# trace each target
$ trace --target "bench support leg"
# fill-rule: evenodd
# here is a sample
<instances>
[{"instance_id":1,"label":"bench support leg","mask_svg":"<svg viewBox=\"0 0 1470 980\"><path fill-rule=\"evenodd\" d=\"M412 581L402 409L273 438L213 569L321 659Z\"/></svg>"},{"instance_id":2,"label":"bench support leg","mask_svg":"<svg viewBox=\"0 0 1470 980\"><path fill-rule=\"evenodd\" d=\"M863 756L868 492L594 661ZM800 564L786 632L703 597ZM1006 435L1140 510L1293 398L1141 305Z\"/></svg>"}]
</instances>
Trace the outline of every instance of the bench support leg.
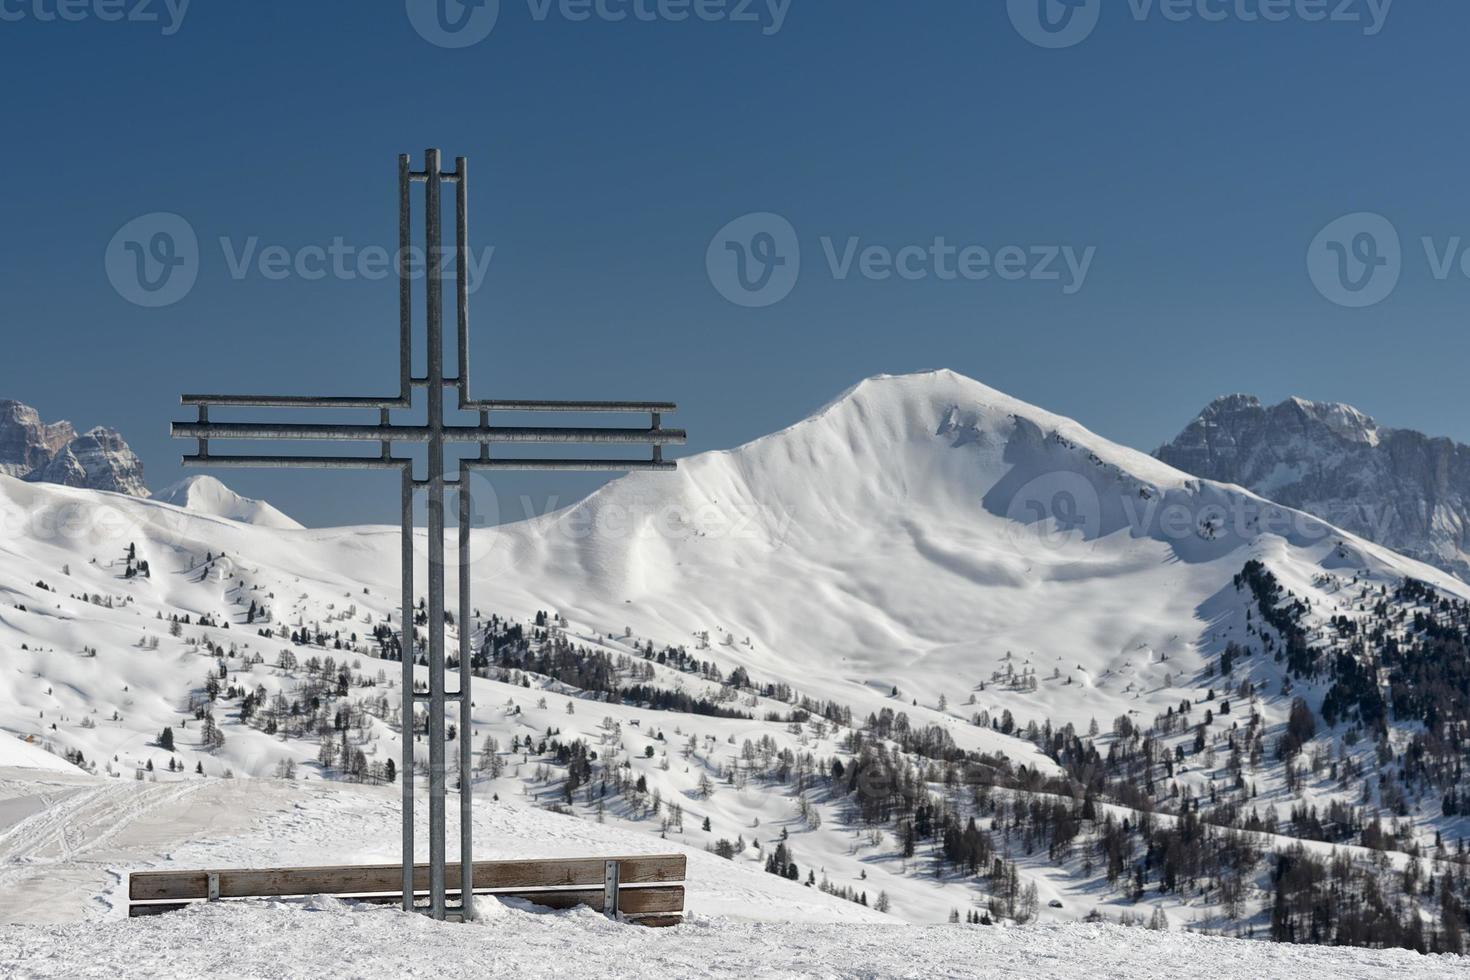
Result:
<instances>
[{"instance_id":1,"label":"bench support leg","mask_svg":"<svg viewBox=\"0 0 1470 980\"><path fill-rule=\"evenodd\" d=\"M620 862L610 860L605 862L604 899L603 908L604 914L611 918L615 918L619 915L618 900L618 892L620 884Z\"/></svg>"}]
</instances>

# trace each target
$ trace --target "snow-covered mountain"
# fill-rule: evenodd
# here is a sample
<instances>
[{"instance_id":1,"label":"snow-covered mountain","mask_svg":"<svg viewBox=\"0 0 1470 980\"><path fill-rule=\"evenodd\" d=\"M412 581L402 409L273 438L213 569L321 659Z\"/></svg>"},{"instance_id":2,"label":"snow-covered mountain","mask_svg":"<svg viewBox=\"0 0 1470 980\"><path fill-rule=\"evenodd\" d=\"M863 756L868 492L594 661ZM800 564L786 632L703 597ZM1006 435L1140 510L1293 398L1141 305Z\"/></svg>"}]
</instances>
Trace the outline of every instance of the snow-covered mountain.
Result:
<instances>
[{"instance_id":1,"label":"snow-covered mountain","mask_svg":"<svg viewBox=\"0 0 1470 980\"><path fill-rule=\"evenodd\" d=\"M27 480L127 494L133 496L148 496L142 463L116 430L100 426L78 435L70 422L44 423L35 409L15 401L0 401L0 473Z\"/></svg>"},{"instance_id":2,"label":"snow-covered mountain","mask_svg":"<svg viewBox=\"0 0 1470 980\"><path fill-rule=\"evenodd\" d=\"M153 495L152 499L196 512L269 528L300 530L303 526L267 502L241 496L211 476L191 476Z\"/></svg>"},{"instance_id":3,"label":"snow-covered mountain","mask_svg":"<svg viewBox=\"0 0 1470 980\"><path fill-rule=\"evenodd\" d=\"M1424 739L1458 709L1434 669L1463 661L1437 655L1470 624L1470 585L1236 486L1199 479L950 371L866 380L798 424L735 449L685 458L676 473L628 475L559 513L473 533L473 640L475 658L473 747L486 795L519 796L764 867L780 845L815 889L892 899L892 914L913 922L940 922L961 908L1014 918L1078 919L1099 906L1131 914L1141 900L1200 929L1271 928L1273 869L1261 854L1189 830L1188 815L1251 832L1263 853L1302 837L1323 858L1335 845L1370 867L1368 847L1402 851L1464 836L1449 742ZM0 479L0 726L106 775L176 779L224 775L389 780L404 728L398 710L399 544L396 526L292 530L228 520L157 501ZM1408 877L1376 892L1411 908L1422 899ZM421 531L415 591L426 581Z\"/></svg>"},{"instance_id":4,"label":"snow-covered mountain","mask_svg":"<svg viewBox=\"0 0 1470 980\"><path fill-rule=\"evenodd\" d=\"M1287 506L1307 511L1334 525L1470 580L1470 447L1411 430L1380 427L1373 419L1349 405L1293 399L1268 407L1250 395L1231 395L1213 401L1175 440L1156 451L1156 457L1180 469L1208 479L1240 485Z\"/></svg>"}]
</instances>

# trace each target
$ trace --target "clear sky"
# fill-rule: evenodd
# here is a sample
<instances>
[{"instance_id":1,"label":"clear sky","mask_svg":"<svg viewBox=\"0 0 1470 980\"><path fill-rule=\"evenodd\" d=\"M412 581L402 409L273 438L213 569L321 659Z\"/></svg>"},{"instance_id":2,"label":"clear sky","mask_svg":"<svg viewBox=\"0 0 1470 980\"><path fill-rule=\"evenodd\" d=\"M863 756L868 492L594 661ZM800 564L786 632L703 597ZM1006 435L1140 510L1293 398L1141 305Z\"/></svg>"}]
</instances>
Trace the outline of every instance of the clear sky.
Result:
<instances>
[{"instance_id":1,"label":"clear sky","mask_svg":"<svg viewBox=\"0 0 1470 980\"><path fill-rule=\"evenodd\" d=\"M436 146L472 159L471 241L495 252L472 302L479 396L676 399L694 451L732 446L795 421L864 376L948 366L1144 450L1172 437L1212 396L1235 391L1349 401L1383 421L1470 441L1465 389L1470 281L1449 248L1470 244L1464 59L1470 4L1372 0L1067 0L761 0L503 0L465 9L455 0L255 0L239 3L144 0L0 0L0 225L0 308L5 336L0 395L33 403L46 417L117 426L142 456L155 489L184 476L166 429L183 390L387 394L395 382L396 283L353 264L396 241L396 154ZM391 478L231 470L220 477L312 524L393 520L397 501ZM196 283L168 306L140 306L112 281L127 270L127 223L158 211L180 215L198 240ZM567 501L593 484L588 477L508 477L504 495ZM351 274L318 274L313 251L341 240ZM1328 225L1358 211L1381 215L1402 243L1397 263L1377 224ZM308 272L279 277L260 255L270 245ZM1340 290L1308 273L1321 272L1346 261Z\"/></svg>"}]
</instances>

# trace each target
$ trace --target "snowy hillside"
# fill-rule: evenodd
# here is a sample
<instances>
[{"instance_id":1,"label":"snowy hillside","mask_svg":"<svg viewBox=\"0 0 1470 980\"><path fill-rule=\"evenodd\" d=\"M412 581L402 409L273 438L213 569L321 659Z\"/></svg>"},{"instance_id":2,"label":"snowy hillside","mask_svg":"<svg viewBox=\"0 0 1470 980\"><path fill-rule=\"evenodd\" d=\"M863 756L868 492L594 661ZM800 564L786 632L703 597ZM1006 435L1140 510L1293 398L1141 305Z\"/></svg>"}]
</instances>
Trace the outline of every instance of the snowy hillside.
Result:
<instances>
[{"instance_id":1,"label":"snowy hillside","mask_svg":"<svg viewBox=\"0 0 1470 980\"><path fill-rule=\"evenodd\" d=\"M1378 891L1426 918L1387 942L1425 946L1457 915L1456 894L1421 896L1426 878L1442 884L1466 826L1457 805L1441 806L1456 749L1423 742L1425 701L1401 700L1396 660L1375 664L1378 643L1450 642L1470 619L1470 585L1236 488L1199 480L959 375L938 373L868 379L801 423L737 449L683 459L677 473L626 476L564 512L475 535L475 750L481 796L526 799L798 879L812 895L856 901L915 924L972 916L1013 921L1151 917L1227 933L1297 935L1295 905L1273 916L1273 854L1304 838L1308 864L1341 849L1357 867L1350 888L1383 874L1368 848L1387 848L1395 884ZM166 504L0 478L0 729L39 740L106 779L185 782L224 775L391 783L399 745L397 528L279 529ZM1393 715L1372 708L1381 686Z\"/></svg>"},{"instance_id":2,"label":"snowy hillside","mask_svg":"<svg viewBox=\"0 0 1470 980\"><path fill-rule=\"evenodd\" d=\"M299 530L301 525L268 503L240 496L212 476L191 476L153 495L152 499L177 506L194 512L276 529Z\"/></svg>"}]
</instances>

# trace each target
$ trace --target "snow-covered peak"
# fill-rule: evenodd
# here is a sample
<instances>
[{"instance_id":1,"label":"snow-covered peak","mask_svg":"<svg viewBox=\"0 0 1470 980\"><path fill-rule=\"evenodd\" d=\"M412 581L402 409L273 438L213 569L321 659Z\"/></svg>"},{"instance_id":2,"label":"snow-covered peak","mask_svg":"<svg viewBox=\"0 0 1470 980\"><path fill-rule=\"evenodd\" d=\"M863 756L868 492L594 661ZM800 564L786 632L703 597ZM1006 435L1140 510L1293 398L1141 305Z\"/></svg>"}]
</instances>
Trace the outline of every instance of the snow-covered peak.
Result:
<instances>
[{"instance_id":1,"label":"snow-covered peak","mask_svg":"<svg viewBox=\"0 0 1470 980\"><path fill-rule=\"evenodd\" d=\"M893 452L914 452L927 459L937 446L992 443L1008 439L1019 421L1024 428L1058 436L1069 443L1085 447L1103 461L1143 479L1171 486L1183 485L1189 478L1146 454L1111 442L1071 419L1036 406L947 368L906 374L880 374L864 379L800 422L730 451L735 456L754 458L808 453L813 458L824 457L824 479L837 479L832 463L854 465L855 471L843 475L860 484L878 475L869 467ZM711 453L687 461L696 467L729 454Z\"/></svg>"},{"instance_id":2,"label":"snow-covered peak","mask_svg":"<svg viewBox=\"0 0 1470 980\"><path fill-rule=\"evenodd\" d=\"M1335 435L1345 440L1376 447L1380 441L1380 433L1376 421L1352 406L1335 402L1317 402L1293 396L1289 401L1303 416L1324 426Z\"/></svg>"},{"instance_id":3,"label":"snow-covered peak","mask_svg":"<svg viewBox=\"0 0 1470 980\"><path fill-rule=\"evenodd\" d=\"M196 513L209 515L264 527L297 530L303 526L268 503L239 495L212 476L191 476L153 495L154 500L178 506Z\"/></svg>"}]
</instances>

